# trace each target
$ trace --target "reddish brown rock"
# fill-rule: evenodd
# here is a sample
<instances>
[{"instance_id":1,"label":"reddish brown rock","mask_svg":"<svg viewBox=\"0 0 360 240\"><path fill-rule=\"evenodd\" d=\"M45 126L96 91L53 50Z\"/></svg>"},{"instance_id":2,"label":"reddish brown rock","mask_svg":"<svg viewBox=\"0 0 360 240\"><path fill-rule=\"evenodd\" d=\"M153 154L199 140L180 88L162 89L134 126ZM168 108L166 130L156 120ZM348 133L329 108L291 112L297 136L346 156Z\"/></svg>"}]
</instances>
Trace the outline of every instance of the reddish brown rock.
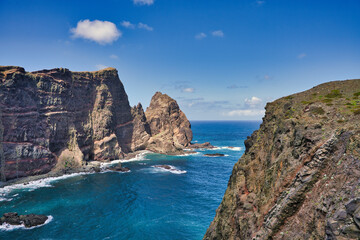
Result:
<instances>
[{"instance_id":1,"label":"reddish brown rock","mask_svg":"<svg viewBox=\"0 0 360 240\"><path fill-rule=\"evenodd\" d=\"M131 150L133 151L142 150L146 149L148 141L150 138L150 134L151 134L149 125L146 118L142 105L140 103L136 106L135 106L131 109L131 113L133 118L133 130L131 144Z\"/></svg>"},{"instance_id":2,"label":"reddish brown rock","mask_svg":"<svg viewBox=\"0 0 360 240\"><path fill-rule=\"evenodd\" d=\"M66 69L58 69L46 70L29 73L18 67L0 67L0 104L2 115L0 125L0 156L4 156L2 160L2 177L8 179L49 172L57 164L59 168L80 166L84 161L93 160L109 160L121 158L131 150L131 138L133 130L131 110L126 93L115 69L109 68L94 72L71 72Z\"/></svg>"},{"instance_id":3,"label":"reddish brown rock","mask_svg":"<svg viewBox=\"0 0 360 240\"><path fill-rule=\"evenodd\" d=\"M360 176L360 80L350 80L332 82L320 85L304 92L285 97L267 104L265 116L259 130L255 131L245 142L246 149L245 153L234 166L225 194L213 220L203 239L285 239L360 239L359 215L360 211L360 190L359 186Z\"/></svg>"},{"instance_id":4,"label":"reddish brown rock","mask_svg":"<svg viewBox=\"0 0 360 240\"><path fill-rule=\"evenodd\" d=\"M2 181L22 177L47 173L52 170L70 171L76 169L91 160L106 161L122 158L127 154L134 151L146 149L162 153L175 154L179 152L190 143L192 136L190 124L185 115L179 108L176 101L164 94L156 93L145 116L141 103L131 109L127 95L115 69L109 68L93 72L74 72L61 68L31 72L26 72L22 67L0 66L0 172Z\"/></svg>"},{"instance_id":5,"label":"reddish brown rock","mask_svg":"<svg viewBox=\"0 0 360 240\"><path fill-rule=\"evenodd\" d=\"M191 125L185 115L180 109L176 101L167 95L160 92L157 92L152 98L149 106L145 112L147 121L150 127L151 137L148 143L147 148L152 151L167 154L171 153L171 154L179 152L190 144L192 137Z\"/></svg>"}]
</instances>

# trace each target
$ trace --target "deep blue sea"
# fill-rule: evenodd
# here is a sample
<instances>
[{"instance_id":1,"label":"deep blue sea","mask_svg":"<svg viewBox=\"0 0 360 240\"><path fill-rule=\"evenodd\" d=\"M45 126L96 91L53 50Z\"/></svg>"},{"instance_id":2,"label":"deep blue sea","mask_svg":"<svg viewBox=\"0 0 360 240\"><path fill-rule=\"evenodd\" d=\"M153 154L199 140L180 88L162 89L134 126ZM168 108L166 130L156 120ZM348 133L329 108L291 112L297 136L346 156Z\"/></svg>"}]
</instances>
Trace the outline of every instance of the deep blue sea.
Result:
<instances>
[{"instance_id":1,"label":"deep blue sea","mask_svg":"<svg viewBox=\"0 0 360 240\"><path fill-rule=\"evenodd\" d=\"M0 229L0 239L7 239L11 240L20 239L84 239L88 240L97 239L136 239L140 240L151 239L174 239L185 240L189 239L200 240L214 217L226 189L228 180L234 164L244 152L244 139L260 126L260 122L249 121L229 122L216 122L192 121L193 141L201 143L208 141L219 148L212 150L198 151L197 154L185 156L169 156L150 153L141 155L129 162L124 162L123 166L130 168L132 172L124 173L111 172L80 175L57 179L49 179L35 182L25 186L0 189L0 214L10 212L43 214L52 216L52 221L42 226L31 229L6 229L3 225ZM171 172L152 167L160 164L166 164L175 167ZM224 153L225 157L205 157L203 153ZM237 148L234 149L225 148L229 146Z\"/></svg>"}]
</instances>

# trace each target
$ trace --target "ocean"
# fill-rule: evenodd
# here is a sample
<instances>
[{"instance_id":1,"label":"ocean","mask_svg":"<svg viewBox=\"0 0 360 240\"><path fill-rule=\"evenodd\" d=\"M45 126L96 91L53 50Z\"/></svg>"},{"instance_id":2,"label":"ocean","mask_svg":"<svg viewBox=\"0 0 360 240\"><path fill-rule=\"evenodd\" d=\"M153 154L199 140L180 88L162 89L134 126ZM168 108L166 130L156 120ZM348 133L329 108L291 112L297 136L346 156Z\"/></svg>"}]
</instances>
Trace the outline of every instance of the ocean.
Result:
<instances>
[{"instance_id":1,"label":"ocean","mask_svg":"<svg viewBox=\"0 0 360 240\"><path fill-rule=\"evenodd\" d=\"M254 130L258 129L261 122L257 121L191 121L194 138L193 142L203 143L208 141L218 148L211 150L200 150L195 154L183 156L170 156L151 153L142 153L130 161L123 162L123 166L128 167L131 171L126 173L110 172L87 174L74 174L70 176L40 180L26 185L11 186L0 189L0 214L7 212L17 212L21 214L35 213L51 216L49 220L45 225L31 229L15 228L4 225L0 226L0 239L7 239L11 240L20 239L85 239L89 240L108 239L137 239L141 240L152 239L174 239L185 240L189 239L200 240L214 217L215 212L221 201L234 165L244 152L244 141ZM204 153L224 153L225 157L205 157ZM166 170L153 167L162 164L171 165L172 169Z\"/></svg>"}]
</instances>

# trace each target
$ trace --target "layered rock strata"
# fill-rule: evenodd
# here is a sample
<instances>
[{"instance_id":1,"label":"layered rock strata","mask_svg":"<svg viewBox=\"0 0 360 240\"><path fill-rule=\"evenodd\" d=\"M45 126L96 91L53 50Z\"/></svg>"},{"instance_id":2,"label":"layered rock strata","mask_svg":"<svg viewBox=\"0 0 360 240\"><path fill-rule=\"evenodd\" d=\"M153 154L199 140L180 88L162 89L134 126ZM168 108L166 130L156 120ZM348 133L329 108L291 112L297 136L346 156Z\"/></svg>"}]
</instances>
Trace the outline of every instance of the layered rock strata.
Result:
<instances>
[{"instance_id":1,"label":"layered rock strata","mask_svg":"<svg viewBox=\"0 0 360 240\"><path fill-rule=\"evenodd\" d=\"M115 69L109 68L93 72L74 72L61 68L31 72L26 72L22 67L0 66L0 172L2 181L21 177L41 174L61 169L75 169L93 160L100 161L107 161L125 157L127 154L138 150L149 149L156 152L165 153L177 152L182 147L188 145L192 137L189 121L177 105L176 101L165 95L158 93L154 96L149 108L148 114L150 121L148 121L141 105L131 108L129 104L127 95ZM167 147L168 139L174 147ZM164 139L158 134L165 131ZM158 96L162 96L160 101Z\"/></svg>"},{"instance_id":2,"label":"layered rock strata","mask_svg":"<svg viewBox=\"0 0 360 240\"><path fill-rule=\"evenodd\" d=\"M234 166L225 194L213 220L203 239L360 239L360 233L360 170L360 80L348 80L323 84L304 92L285 97L267 104L265 116L259 130L255 131L245 142L246 149L245 153Z\"/></svg>"}]
</instances>

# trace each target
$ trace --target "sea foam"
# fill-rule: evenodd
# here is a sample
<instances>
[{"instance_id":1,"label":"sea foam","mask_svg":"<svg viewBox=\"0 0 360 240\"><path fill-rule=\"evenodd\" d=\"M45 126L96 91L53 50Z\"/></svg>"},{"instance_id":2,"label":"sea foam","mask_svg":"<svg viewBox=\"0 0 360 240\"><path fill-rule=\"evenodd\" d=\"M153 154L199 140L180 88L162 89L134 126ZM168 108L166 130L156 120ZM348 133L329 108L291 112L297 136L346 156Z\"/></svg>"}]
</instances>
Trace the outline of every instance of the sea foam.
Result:
<instances>
[{"instance_id":1,"label":"sea foam","mask_svg":"<svg viewBox=\"0 0 360 240\"><path fill-rule=\"evenodd\" d=\"M188 172L184 170L180 170L175 167L171 165L167 165L171 168L170 169L166 169L161 167L155 166L153 166L151 167L155 169L155 172L169 172L175 174L184 174Z\"/></svg>"},{"instance_id":2,"label":"sea foam","mask_svg":"<svg viewBox=\"0 0 360 240\"><path fill-rule=\"evenodd\" d=\"M234 151L240 151L243 149L240 147L233 147L225 146L219 147L221 146L217 147L219 146L216 147L211 149L206 149L209 150L219 150L224 149Z\"/></svg>"},{"instance_id":3,"label":"sea foam","mask_svg":"<svg viewBox=\"0 0 360 240\"><path fill-rule=\"evenodd\" d=\"M134 158L126 159L126 160L124 159L114 160L110 162L102 163L101 162L100 167L103 171L101 172L105 172L107 171L106 168L113 165L120 163L130 162L141 161L149 160L151 159L147 159L146 156L147 154L152 153L152 152L145 150L135 156Z\"/></svg>"},{"instance_id":4,"label":"sea foam","mask_svg":"<svg viewBox=\"0 0 360 240\"><path fill-rule=\"evenodd\" d=\"M54 187L51 183L56 181L65 179L81 175L92 174L88 172L82 172L80 173L76 173L68 174L57 177L50 177L42 179L31 181L27 183L22 183L11 185L6 186L2 188L0 188L0 197L2 198L8 194L15 190L19 190L23 189L28 191L32 191L39 188L46 187Z\"/></svg>"}]
</instances>

